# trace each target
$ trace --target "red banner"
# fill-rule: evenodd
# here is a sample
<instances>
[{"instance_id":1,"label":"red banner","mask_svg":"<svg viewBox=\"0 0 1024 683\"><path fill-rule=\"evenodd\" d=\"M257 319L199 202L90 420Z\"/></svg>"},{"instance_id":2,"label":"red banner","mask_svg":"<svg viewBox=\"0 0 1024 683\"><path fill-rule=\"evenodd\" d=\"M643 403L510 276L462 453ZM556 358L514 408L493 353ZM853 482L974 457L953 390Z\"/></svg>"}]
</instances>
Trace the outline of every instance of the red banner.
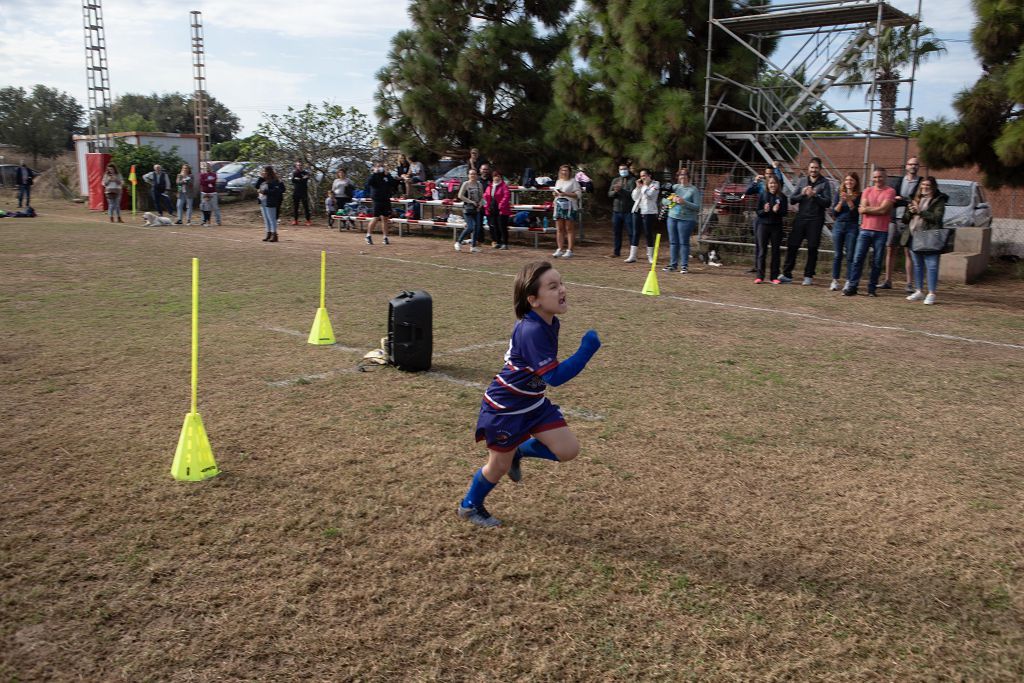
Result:
<instances>
[{"instance_id":1,"label":"red banner","mask_svg":"<svg viewBox=\"0 0 1024 683\"><path fill-rule=\"evenodd\" d=\"M107 166L110 162L112 155L101 153L86 153L86 162L89 210L103 211L107 209L103 183L103 177Z\"/></svg>"}]
</instances>

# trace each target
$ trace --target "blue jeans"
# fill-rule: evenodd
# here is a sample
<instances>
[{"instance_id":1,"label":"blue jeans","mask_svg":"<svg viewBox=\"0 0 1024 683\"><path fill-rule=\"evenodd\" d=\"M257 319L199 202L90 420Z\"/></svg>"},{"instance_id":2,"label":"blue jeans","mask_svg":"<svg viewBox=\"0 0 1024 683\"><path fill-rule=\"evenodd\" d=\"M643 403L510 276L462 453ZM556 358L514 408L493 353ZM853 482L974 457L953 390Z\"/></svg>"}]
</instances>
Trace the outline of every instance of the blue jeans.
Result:
<instances>
[{"instance_id":1,"label":"blue jeans","mask_svg":"<svg viewBox=\"0 0 1024 683\"><path fill-rule=\"evenodd\" d=\"M861 230L857 239L853 262L849 277L849 286L854 289L858 287L869 247L873 250L871 268L868 289L868 293L875 292L885 259L888 231Z\"/></svg>"},{"instance_id":2,"label":"blue jeans","mask_svg":"<svg viewBox=\"0 0 1024 683\"><path fill-rule=\"evenodd\" d=\"M22 207L23 198L25 207L30 206L31 185L18 185L18 208Z\"/></svg>"},{"instance_id":3,"label":"blue jeans","mask_svg":"<svg viewBox=\"0 0 1024 683\"><path fill-rule=\"evenodd\" d=\"M653 247L655 240L654 236L658 214L647 214L635 213L633 216L634 220L630 243L631 246L638 246L641 230L645 236L647 247Z\"/></svg>"},{"instance_id":4,"label":"blue jeans","mask_svg":"<svg viewBox=\"0 0 1024 683\"><path fill-rule=\"evenodd\" d=\"M632 244L634 232L634 226L631 214L627 212L613 212L612 220L613 222L613 238L614 240L613 253L616 257L620 255L623 239L624 232L628 231L628 236L630 244Z\"/></svg>"},{"instance_id":5,"label":"blue jeans","mask_svg":"<svg viewBox=\"0 0 1024 683\"><path fill-rule=\"evenodd\" d=\"M690 254L690 239L696 223L695 220L689 219L668 217L667 222L670 245L670 259L669 268L679 267L684 268L688 267L688 262Z\"/></svg>"},{"instance_id":6,"label":"blue jeans","mask_svg":"<svg viewBox=\"0 0 1024 683\"><path fill-rule=\"evenodd\" d=\"M921 254L911 251L911 255L913 263L915 286L919 292L923 289L922 285L925 271L927 272L927 287L929 293L936 293L940 254L938 253L927 253Z\"/></svg>"},{"instance_id":7,"label":"blue jeans","mask_svg":"<svg viewBox=\"0 0 1024 683\"><path fill-rule=\"evenodd\" d=\"M456 241L461 243L462 241L471 236L471 246L476 247L478 242L482 241L483 235L482 227L479 213L466 211L464 215L466 225L459 235Z\"/></svg>"},{"instance_id":8,"label":"blue jeans","mask_svg":"<svg viewBox=\"0 0 1024 683\"><path fill-rule=\"evenodd\" d=\"M181 221L183 216L183 210L187 208L187 214L186 221L191 222L193 206L193 197L189 194L183 193L179 193L177 200L177 220Z\"/></svg>"},{"instance_id":9,"label":"blue jeans","mask_svg":"<svg viewBox=\"0 0 1024 683\"><path fill-rule=\"evenodd\" d=\"M278 207L269 207L261 204L261 213L262 213L266 229L268 233L277 233L277 227Z\"/></svg>"},{"instance_id":10,"label":"blue jeans","mask_svg":"<svg viewBox=\"0 0 1024 683\"><path fill-rule=\"evenodd\" d=\"M849 279L854 259L855 248L860 230L856 223L851 223L836 221L833 227L832 235L834 246L834 255L832 267L832 280L840 280L843 258L845 254L847 265L847 278Z\"/></svg>"}]
</instances>

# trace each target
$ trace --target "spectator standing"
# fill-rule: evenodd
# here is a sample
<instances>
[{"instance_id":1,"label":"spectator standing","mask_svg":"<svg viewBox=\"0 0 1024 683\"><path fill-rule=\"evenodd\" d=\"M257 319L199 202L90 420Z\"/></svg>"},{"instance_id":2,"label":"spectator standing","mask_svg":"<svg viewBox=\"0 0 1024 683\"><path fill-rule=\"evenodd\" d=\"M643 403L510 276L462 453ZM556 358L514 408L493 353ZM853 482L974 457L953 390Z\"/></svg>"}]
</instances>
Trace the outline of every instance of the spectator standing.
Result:
<instances>
[{"instance_id":1,"label":"spectator standing","mask_svg":"<svg viewBox=\"0 0 1024 683\"><path fill-rule=\"evenodd\" d=\"M691 185L687 168L680 168L676 176L677 183L672 187L672 193L675 197L675 201L670 203L667 220L667 225L670 244L670 262L663 270L670 272L678 271L684 274L688 272L688 262L690 254L690 240L699 216L701 205L701 195L696 186Z\"/></svg>"},{"instance_id":2,"label":"spectator standing","mask_svg":"<svg viewBox=\"0 0 1024 683\"><path fill-rule=\"evenodd\" d=\"M843 290L843 295L852 296L857 294L860 279L868 250L872 249L872 261L868 287L868 296L875 296L884 261L893 205L895 200L895 190L886 184L886 169L877 166L872 174L872 185L862 192L859 210L861 217L861 229L857 239L853 264L847 285Z\"/></svg>"},{"instance_id":3,"label":"spectator standing","mask_svg":"<svg viewBox=\"0 0 1024 683\"><path fill-rule=\"evenodd\" d=\"M456 240L454 246L455 251L461 251L462 241L469 237L471 241L471 252L476 253L480 251L478 245L482 238L482 224L481 207L483 200L484 187L479 180L477 170L470 168L468 172L468 180L461 185L457 199L463 203L463 215L465 219L466 226Z\"/></svg>"},{"instance_id":4,"label":"spectator standing","mask_svg":"<svg viewBox=\"0 0 1024 683\"><path fill-rule=\"evenodd\" d=\"M756 175L751 183L745 191L745 195L749 195L760 196L766 189L766 179L774 175L779 182L781 187L785 188L785 179L781 170L781 163L778 161L773 161L770 166L765 167L762 174ZM758 219L755 210L755 215L753 226L755 237L755 243L754 266L747 272L756 272L759 253L759 247L757 243L756 234Z\"/></svg>"},{"instance_id":5,"label":"spectator standing","mask_svg":"<svg viewBox=\"0 0 1024 683\"><path fill-rule=\"evenodd\" d=\"M891 289L891 275L896 256L897 250L903 243L901 238L902 228L906 222L902 220L909 202L917 193L921 178L918 174L919 162L917 157L909 157L905 165L905 174L898 179L894 186L896 194L893 211L892 221L888 240L884 282L879 288L884 289ZM905 290L909 293L915 291L913 286L914 278L913 270L914 266L911 249L905 249L905 263L906 281Z\"/></svg>"},{"instance_id":6,"label":"spectator standing","mask_svg":"<svg viewBox=\"0 0 1024 683\"><path fill-rule=\"evenodd\" d=\"M816 269L819 247L825 220L825 213L832 205L831 187L827 179L821 175L821 160L815 157L810 160L807 169L807 174L798 181L795 191L789 198L791 204L798 206L787 244L787 253L780 282L785 283L792 282L793 270L800 247L806 238L807 244L807 256L802 284L806 286L812 285Z\"/></svg>"},{"instance_id":7,"label":"spectator standing","mask_svg":"<svg viewBox=\"0 0 1024 683\"><path fill-rule=\"evenodd\" d=\"M299 209L300 202L304 209L305 223L307 226L311 225L311 215L308 192L309 192L308 185L310 175L309 171L304 169L302 162L295 162L290 179L292 187L293 203L293 218L292 225L298 225Z\"/></svg>"},{"instance_id":8,"label":"spectator standing","mask_svg":"<svg viewBox=\"0 0 1024 683\"><path fill-rule=\"evenodd\" d=\"M859 224L860 219L859 206L861 197L860 178L856 172L852 172L844 177L837 202L833 208L835 218L832 231L834 250L830 291L840 291L839 280L845 255L847 267L847 286L851 272L855 248L860 229Z\"/></svg>"},{"instance_id":9,"label":"spectator standing","mask_svg":"<svg viewBox=\"0 0 1024 683\"><path fill-rule=\"evenodd\" d=\"M35 172L26 166L23 160L15 172L15 181L18 191L18 207L22 208L24 202L25 207L30 206L31 189L34 182Z\"/></svg>"},{"instance_id":10,"label":"spectator standing","mask_svg":"<svg viewBox=\"0 0 1024 683\"><path fill-rule=\"evenodd\" d=\"M108 206L108 213L110 222L115 222L115 215L118 223L123 223L121 216L120 206L124 183L123 177L119 172L115 165L111 163L106 170L102 182L103 182L105 198Z\"/></svg>"},{"instance_id":11,"label":"spectator standing","mask_svg":"<svg viewBox=\"0 0 1024 683\"><path fill-rule=\"evenodd\" d=\"M163 216L163 211L165 205L169 215L173 210L168 194L171 186L169 176L162 168L161 164L156 164L151 172L147 173L143 176L143 180L150 185L150 192L154 207L157 211L159 216Z\"/></svg>"},{"instance_id":12,"label":"spectator standing","mask_svg":"<svg viewBox=\"0 0 1024 683\"><path fill-rule=\"evenodd\" d=\"M575 240L576 227L579 216L580 203L583 189L577 179L573 176L572 169L568 164L564 164L559 167L558 176L554 188L554 204L553 215L556 227L556 250L552 255L553 257L572 258Z\"/></svg>"},{"instance_id":13,"label":"spectator standing","mask_svg":"<svg viewBox=\"0 0 1024 683\"><path fill-rule=\"evenodd\" d=\"M484 205L487 209L488 221L490 226L492 238L492 246L497 249L508 250L508 221L511 214L511 193L500 171L495 169L491 171L491 183L485 187L483 198Z\"/></svg>"},{"instance_id":14,"label":"spectator standing","mask_svg":"<svg viewBox=\"0 0 1024 683\"><path fill-rule=\"evenodd\" d=\"M629 240L632 244L634 229L630 208L633 202L631 194L636 184L636 178L630 171L629 166L625 163L619 163L618 168L618 175L609 184L608 197L612 198L613 238L613 251L610 257L620 257L624 231L628 233Z\"/></svg>"},{"instance_id":15,"label":"spectator standing","mask_svg":"<svg viewBox=\"0 0 1024 683\"><path fill-rule=\"evenodd\" d=\"M483 165L487 164L487 161L480 154L478 149L474 147L470 151L469 157L467 161L468 170L472 170L477 171L478 179L482 178L480 172Z\"/></svg>"},{"instance_id":16,"label":"spectator standing","mask_svg":"<svg viewBox=\"0 0 1024 683\"><path fill-rule=\"evenodd\" d=\"M276 173L273 166L268 165L263 168L260 179L257 183L257 188L262 212L267 233L263 241L268 242L278 242L278 220L279 209L282 203L285 191L285 186Z\"/></svg>"},{"instance_id":17,"label":"spectator standing","mask_svg":"<svg viewBox=\"0 0 1024 683\"><path fill-rule=\"evenodd\" d=\"M644 168L639 171L639 179L631 194L634 203L631 210L634 220L634 226L629 255L625 262L630 264L636 262L641 226L644 233L647 245L647 259L649 263L653 262L653 250L655 229L659 212L658 200L660 189L659 183L653 179L650 169Z\"/></svg>"},{"instance_id":18,"label":"spectator standing","mask_svg":"<svg viewBox=\"0 0 1024 683\"><path fill-rule=\"evenodd\" d=\"M191 220L193 208L194 183L193 172L189 164L183 164L176 178L177 198L177 219L174 223L180 225L184 216L188 225L191 225Z\"/></svg>"},{"instance_id":19,"label":"spectator standing","mask_svg":"<svg viewBox=\"0 0 1024 683\"><path fill-rule=\"evenodd\" d=\"M337 210L337 202L332 192L328 192L325 197L325 211L327 215L327 224L329 228L333 228L334 224L334 216Z\"/></svg>"},{"instance_id":20,"label":"spectator standing","mask_svg":"<svg viewBox=\"0 0 1024 683\"><path fill-rule=\"evenodd\" d=\"M915 280L915 291L905 298L910 302L924 299L923 304L935 304L940 255L944 245L930 244L925 243L926 233L944 228L944 213L949 196L939 191L936 179L932 175L920 180L916 197L909 202L901 220L910 227L904 231L902 244L912 255ZM928 295L923 295L925 273L927 273Z\"/></svg>"},{"instance_id":21,"label":"spectator standing","mask_svg":"<svg viewBox=\"0 0 1024 683\"><path fill-rule=\"evenodd\" d=\"M336 173L336 177L332 183L331 191L335 199L336 209L343 209L347 204L351 202L354 196L355 188L354 183L348 178L346 169L340 168Z\"/></svg>"},{"instance_id":22,"label":"spectator standing","mask_svg":"<svg viewBox=\"0 0 1024 683\"><path fill-rule=\"evenodd\" d=\"M379 224L383 237L383 245L389 245L388 228L392 213L391 200L399 184L399 180L393 175L387 173L385 163L380 161L366 183L371 194L372 202L372 218L367 225L366 243L372 245L372 232L375 224Z\"/></svg>"},{"instance_id":23,"label":"spectator standing","mask_svg":"<svg viewBox=\"0 0 1024 683\"><path fill-rule=\"evenodd\" d=\"M770 277L772 284L781 284L780 277L781 246L784 219L788 211L788 198L783 191L781 182L775 174L767 174L763 189L758 193L757 218L755 229L755 237L757 257L755 264L756 275L754 283L759 284L764 282L766 272L765 268L769 250L771 254Z\"/></svg>"},{"instance_id":24,"label":"spectator standing","mask_svg":"<svg viewBox=\"0 0 1024 683\"><path fill-rule=\"evenodd\" d=\"M200 194L200 208L203 213L203 220L202 225L207 227L211 226L211 214L217 225L221 226L221 213L219 207L219 198L216 187L217 179L216 173L212 171L209 162L202 162L200 166L199 182Z\"/></svg>"}]
</instances>

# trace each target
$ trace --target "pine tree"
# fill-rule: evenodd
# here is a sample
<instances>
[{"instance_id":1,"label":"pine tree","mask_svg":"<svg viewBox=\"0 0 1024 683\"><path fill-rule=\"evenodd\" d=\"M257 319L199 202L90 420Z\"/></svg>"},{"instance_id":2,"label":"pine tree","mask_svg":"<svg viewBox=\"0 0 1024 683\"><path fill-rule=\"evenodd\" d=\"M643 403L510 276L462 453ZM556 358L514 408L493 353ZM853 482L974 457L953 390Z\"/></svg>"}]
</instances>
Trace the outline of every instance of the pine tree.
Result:
<instances>
[{"instance_id":1,"label":"pine tree","mask_svg":"<svg viewBox=\"0 0 1024 683\"><path fill-rule=\"evenodd\" d=\"M564 24L572 3L555 3L542 0L412 0L409 11L414 27L394 35L387 65L377 74L376 113L382 124L382 142L422 160L432 160L451 152L463 152L473 146L479 147L483 156L503 166L541 165L552 153L544 144L541 124L552 101L550 65L565 45Z\"/></svg>"},{"instance_id":2,"label":"pine tree","mask_svg":"<svg viewBox=\"0 0 1024 683\"><path fill-rule=\"evenodd\" d=\"M609 171L625 157L652 168L675 167L678 160L701 156L705 127L703 107L709 0L589 0L570 30L572 49L563 53L555 69L555 106L546 121L549 142L570 141L579 146L599 170ZM756 80L759 64L754 55L734 41L720 36L713 44L715 70L743 83ZM766 0L743 2L730 0L715 3L716 16L724 17L766 4ZM760 49L770 55L776 41L769 39L762 42ZM711 96L718 97L723 85L714 83ZM723 115L719 123L728 125Z\"/></svg>"},{"instance_id":3,"label":"pine tree","mask_svg":"<svg viewBox=\"0 0 1024 683\"><path fill-rule=\"evenodd\" d=\"M985 185L995 188L1003 185L1024 186L1024 0L972 0L978 19L972 33L972 42L981 62L984 73L974 86L959 93L953 102L960 120L952 122L942 119L926 123L922 128L919 140L922 158L927 165L937 169L976 164L983 171Z\"/></svg>"}]
</instances>

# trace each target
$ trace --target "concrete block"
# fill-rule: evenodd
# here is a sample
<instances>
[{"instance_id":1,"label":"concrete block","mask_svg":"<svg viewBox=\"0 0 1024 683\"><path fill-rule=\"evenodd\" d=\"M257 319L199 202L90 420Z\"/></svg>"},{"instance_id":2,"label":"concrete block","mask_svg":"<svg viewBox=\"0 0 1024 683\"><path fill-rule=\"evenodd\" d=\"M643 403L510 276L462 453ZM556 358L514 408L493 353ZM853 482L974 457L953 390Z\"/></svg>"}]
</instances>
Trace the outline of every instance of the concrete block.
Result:
<instances>
[{"instance_id":1,"label":"concrete block","mask_svg":"<svg viewBox=\"0 0 1024 683\"><path fill-rule=\"evenodd\" d=\"M991 235L991 227L962 227L955 230L955 237L954 252L961 252L979 254L984 254L987 258L990 253Z\"/></svg>"},{"instance_id":2,"label":"concrete block","mask_svg":"<svg viewBox=\"0 0 1024 683\"><path fill-rule=\"evenodd\" d=\"M939 273L939 281L948 283L969 284L977 280L986 269L988 262L988 258L986 254L976 253L952 252L940 256Z\"/></svg>"}]
</instances>

